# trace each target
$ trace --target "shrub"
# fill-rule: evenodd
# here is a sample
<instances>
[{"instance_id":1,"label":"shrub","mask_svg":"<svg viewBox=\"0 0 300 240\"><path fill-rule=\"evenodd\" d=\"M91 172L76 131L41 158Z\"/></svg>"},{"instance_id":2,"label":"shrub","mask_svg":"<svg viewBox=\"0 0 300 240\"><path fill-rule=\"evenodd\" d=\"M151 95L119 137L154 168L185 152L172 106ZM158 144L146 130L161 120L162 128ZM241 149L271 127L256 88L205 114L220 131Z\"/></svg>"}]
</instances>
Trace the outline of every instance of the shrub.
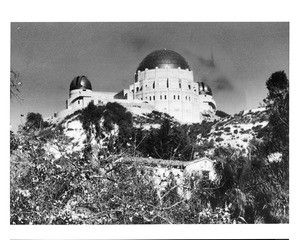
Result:
<instances>
[{"instance_id":1,"label":"shrub","mask_svg":"<svg viewBox=\"0 0 300 240\"><path fill-rule=\"evenodd\" d=\"M224 129L225 132L230 132L231 128L232 127L227 127L225 128Z\"/></svg>"},{"instance_id":2,"label":"shrub","mask_svg":"<svg viewBox=\"0 0 300 240\"><path fill-rule=\"evenodd\" d=\"M224 140L224 139L220 137L218 137L214 140L217 142L225 141Z\"/></svg>"},{"instance_id":3,"label":"shrub","mask_svg":"<svg viewBox=\"0 0 300 240\"><path fill-rule=\"evenodd\" d=\"M223 111L219 110L217 110L216 113L216 115L222 118L230 117L231 116Z\"/></svg>"}]
</instances>

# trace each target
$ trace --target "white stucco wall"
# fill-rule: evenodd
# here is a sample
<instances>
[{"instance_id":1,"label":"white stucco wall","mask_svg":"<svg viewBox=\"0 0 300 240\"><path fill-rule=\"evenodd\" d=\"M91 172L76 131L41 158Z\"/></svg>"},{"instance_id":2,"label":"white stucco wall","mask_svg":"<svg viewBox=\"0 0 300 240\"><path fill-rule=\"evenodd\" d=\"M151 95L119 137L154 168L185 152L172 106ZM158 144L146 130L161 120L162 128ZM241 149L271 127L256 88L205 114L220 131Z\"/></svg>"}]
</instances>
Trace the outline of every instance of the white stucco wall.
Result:
<instances>
[{"instance_id":1,"label":"white stucco wall","mask_svg":"<svg viewBox=\"0 0 300 240\"><path fill-rule=\"evenodd\" d=\"M201 158L193 161L186 165L185 169L185 173L189 175L195 174L201 176L199 177L203 177L203 171L209 171L209 179L213 181L214 180L215 180L217 176L215 171L214 168L214 162L211 160L207 158Z\"/></svg>"}]
</instances>

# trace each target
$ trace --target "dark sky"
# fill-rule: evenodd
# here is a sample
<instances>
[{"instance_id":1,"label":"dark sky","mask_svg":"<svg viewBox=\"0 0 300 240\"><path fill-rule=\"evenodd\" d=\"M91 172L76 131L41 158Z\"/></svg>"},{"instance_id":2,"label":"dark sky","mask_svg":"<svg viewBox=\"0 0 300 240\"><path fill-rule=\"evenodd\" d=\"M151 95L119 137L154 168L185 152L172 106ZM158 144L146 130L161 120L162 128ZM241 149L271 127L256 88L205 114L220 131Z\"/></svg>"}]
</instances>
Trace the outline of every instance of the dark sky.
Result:
<instances>
[{"instance_id":1,"label":"dark sky","mask_svg":"<svg viewBox=\"0 0 300 240\"><path fill-rule=\"evenodd\" d=\"M119 91L133 83L133 75L138 65L146 55L155 50L166 48L180 53L188 62L194 73L195 81L204 81L211 86L218 109L233 114L245 109L256 108L266 95L265 82L273 72L283 70L289 75L289 24L273 22L269 23L166 23L11 23L11 67L20 74L20 80L22 81L21 96L24 100L20 103L15 100L11 103L11 123L14 130L21 122L20 113L25 115L29 112L40 112L45 118L65 108L65 101L68 97L69 85L73 78L78 75L86 75L90 80L95 91Z\"/></svg>"}]
</instances>

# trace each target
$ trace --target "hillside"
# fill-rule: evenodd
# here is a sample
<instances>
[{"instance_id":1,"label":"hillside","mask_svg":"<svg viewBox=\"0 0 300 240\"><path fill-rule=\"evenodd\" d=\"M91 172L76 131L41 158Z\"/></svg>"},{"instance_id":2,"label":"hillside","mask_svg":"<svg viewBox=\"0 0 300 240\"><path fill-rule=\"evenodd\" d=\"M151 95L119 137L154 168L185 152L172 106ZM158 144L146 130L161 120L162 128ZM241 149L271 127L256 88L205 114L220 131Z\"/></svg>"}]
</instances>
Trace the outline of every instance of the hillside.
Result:
<instances>
[{"instance_id":1,"label":"hillside","mask_svg":"<svg viewBox=\"0 0 300 240\"><path fill-rule=\"evenodd\" d=\"M260 169L258 173L256 168L249 167L257 160L261 161L260 156L254 158L249 163L247 153L248 145L252 138L264 137L264 128L268 123L268 117L265 109L255 109L241 112L235 115L222 118L207 119L200 124L182 125L168 115L156 111L143 113L139 112L133 113L115 102L102 106L89 105L86 109L79 110L64 118L41 122L36 121L36 115L32 114L31 122L27 122L18 134L11 136L11 184L11 224L117 224L180 223L243 223L288 221L284 212L271 208L266 213L259 194L271 194L252 187L263 182L269 167ZM212 179L203 179L204 173L194 175L185 170L186 166L197 167L191 164L192 160L201 157L209 157L205 160L210 166ZM215 151L222 147L236 150L234 157L215 158ZM280 175L272 178L272 185L267 187L273 191L281 191L281 195L286 199L286 190L278 187L282 181ZM253 205L259 212L249 209ZM226 207L229 201L232 207Z\"/></svg>"},{"instance_id":2,"label":"hillside","mask_svg":"<svg viewBox=\"0 0 300 240\"><path fill-rule=\"evenodd\" d=\"M239 113L229 117L221 118L214 122L209 133L207 134L200 134L198 137L199 141L199 145L203 144L206 142L210 142L212 147L205 154L211 155L214 148L221 147L231 147L238 150L247 155L249 142L254 138L262 138L262 130L268 123L268 115L265 108L258 108L256 109L242 111Z\"/></svg>"},{"instance_id":3,"label":"hillside","mask_svg":"<svg viewBox=\"0 0 300 240\"><path fill-rule=\"evenodd\" d=\"M221 147L230 147L247 156L249 143L254 138L259 138L263 137L264 129L268 123L268 115L264 107L255 109L242 111L233 116L217 117L205 120L202 124L187 125L183 125L185 129L189 129L190 135L196 135L196 143L199 147L203 145L207 146L204 155L210 157L214 155L214 149ZM64 134L71 139L72 144L76 145L73 149L73 151L80 151L84 148L84 144L87 140L87 131L84 130L82 121L80 121L81 109L63 119L51 119L50 123L54 126L58 125L63 128ZM182 125L173 118L166 114L155 111L151 112L139 112L135 110L132 113L132 128L139 129L150 132L154 129L159 129L165 120L170 121L171 125L178 126ZM95 142L95 129L91 129L91 138L90 140L93 148L102 148L107 145L108 140L118 135L118 124L114 124L113 128L106 132L103 127L103 118L99 128L102 128L102 137ZM205 124L209 127L205 127L205 131L202 129Z\"/></svg>"}]
</instances>

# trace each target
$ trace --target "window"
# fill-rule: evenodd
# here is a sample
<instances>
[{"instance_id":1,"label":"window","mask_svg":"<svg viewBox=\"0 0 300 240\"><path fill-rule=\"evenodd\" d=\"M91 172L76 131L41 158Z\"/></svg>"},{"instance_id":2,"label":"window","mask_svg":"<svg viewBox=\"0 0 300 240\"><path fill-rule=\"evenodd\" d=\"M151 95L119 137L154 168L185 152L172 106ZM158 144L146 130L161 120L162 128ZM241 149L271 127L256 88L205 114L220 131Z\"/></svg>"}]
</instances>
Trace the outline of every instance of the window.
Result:
<instances>
[{"instance_id":1,"label":"window","mask_svg":"<svg viewBox=\"0 0 300 240\"><path fill-rule=\"evenodd\" d=\"M162 95L160 95L160 99L162 100Z\"/></svg>"},{"instance_id":2,"label":"window","mask_svg":"<svg viewBox=\"0 0 300 240\"><path fill-rule=\"evenodd\" d=\"M167 88L169 88L169 79L167 79Z\"/></svg>"},{"instance_id":3,"label":"window","mask_svg":"<svg viewBox=\"0 0 300 240\"><path fill-rule=\"evenodd\" d=\"M179 88L181 88L181 79L179 79Z\"/></svg>"},{"instance_id":4,"label":"window","mask_svg":"<svg viewBox=\"0 0 300 240\"><path fill-rule=\"evenodd\" d=\"M165 99L167 99L167 96L165 94Z\"/></svg>"},{"instance_id":5,"label":"window","mask_svg":"<svg viewBox=\"0 0 300 240\"><path fill-rule=\"evenodd\" d=\"M180 97L178 94L178 99L179 101Z\"/></svg>"},{"instance_id":6,"label":"window","mask_svg":"<svg viewBox=\"0 0 300 240\"><path fill-rule=\"evenodd\" d=\"M140 99L143 100L143 98Z\"/></svg>"},{"instance_id":7,"label":"window","mask_svg":"<svg viewBox=\"0 0 300 240\"><path fill-rule=\"evenodd\" d=\"M189 91L191 89L191 85L188 85Z\"/></svg>"},{"instance_id":8,"label":"window","mask_svg":"<svg viewBox=\"0 0 300 240\"><path fill-rule=\"evenodd\" d=\"M153 89L155 89L155 82L153 82Z\"/></svg>"},{"instance_id":9,"label":"window","mask_svg":"<svg viewBox=\"0 0 300 240\"><path fill-rule=\"evenodd\" d=\"M151 100L151 95L149 98L150 102Z\"/></svg>"},{"instance_id":10,"label":"window","mask_svg":"<svg viewBox=\"0 0 300 240\"><path fill-rule=\"evenodd\" d=\"M155 101L155 96L153 96L153 100Z\"/></svg>"},{"instance_id":11,"label":"window","mask_svg":"<svg viewBox=\"0 0 300 240\"><path fill-rule=\"evenodd\" d=\"M137 88L136 86L136 92L140 91L139 90L138 86Z\"/></svg>"},{"instance_id":12,"label":"window","mask_svg":"<svg viewBox=\"0 0 300 240\"><path fill-rule=\"evenodd\" d=\"M80 100L78 100L78 104L80 104Z\"/></svg>"},{"instance_id":13,"label":"window","mask_svg":"<svg viewBox=\"0 0 300 240\"><path fill-rule=\"evenodd\" d=\"M176 99L176 95L174 95L174 101Z\"/></svg>"}]
</instances>

